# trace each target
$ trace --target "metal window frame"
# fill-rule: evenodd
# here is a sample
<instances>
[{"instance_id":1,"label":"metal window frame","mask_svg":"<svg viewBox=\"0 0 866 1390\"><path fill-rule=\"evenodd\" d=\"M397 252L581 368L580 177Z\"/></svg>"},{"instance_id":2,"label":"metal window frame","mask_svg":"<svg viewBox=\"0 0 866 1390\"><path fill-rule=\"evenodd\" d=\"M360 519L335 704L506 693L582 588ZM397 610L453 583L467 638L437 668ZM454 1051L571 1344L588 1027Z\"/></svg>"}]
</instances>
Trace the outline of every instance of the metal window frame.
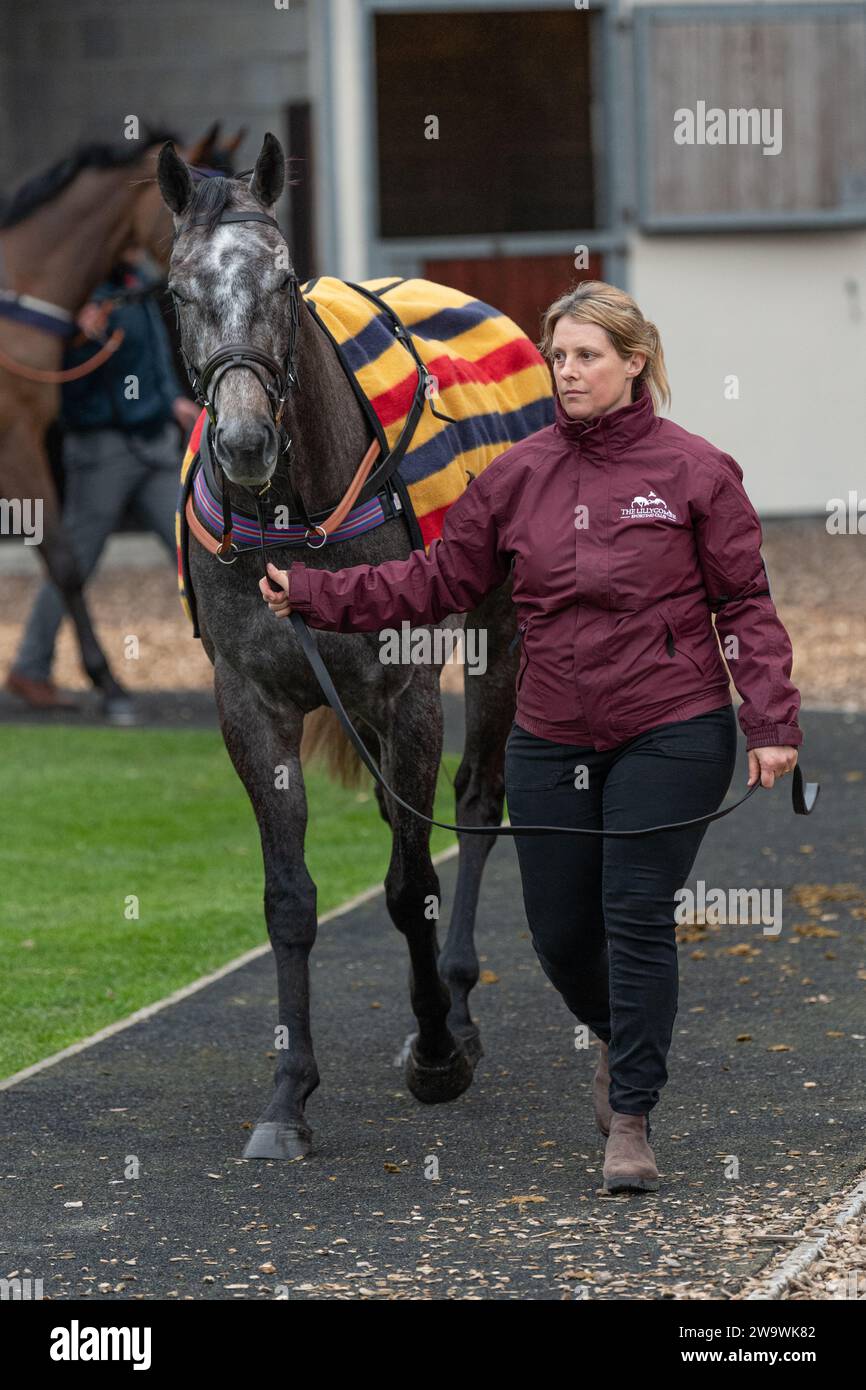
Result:
<instances>
[{"instance_id":1,"label":"metal window frame","mask_svg":"<svg viewBox=\"0 0 866 1390\"><path fill-rule=\"evenodd\" d=\"M361 58L365 120L364 145L365 222L370 276L396 274L408 277L419 275L426 258L487 257L502 255L560 254L573 259L573 246L586 243L591 251L605 255L607 279L627 289L628 228L622 217L621 161L619 157L627 132L616 98L620 83L615 29L618 23L620 0L592 0L588 7L600 29L601 39L593 55L594 73L600 83L599 102L602 136L595 144L597 191L599 227L555 230L535 233L502 233L440 237L383 238L379 232L376 204L378 181L376 102L376 63L374 27L376 13L400 12L443 13L514 10L574 10L575 0L361 0L363 49Z\"/></svg>"},{"instance_id":2,"label":"metal window frame","mask_svg":"<svg viewBox=\"0 0 866 1390\"><path fill-rule=\"evenodd\" d=\"M800 232L866 226L866 201L826 210L806 209L786 212L754 210L674 215L654 212L651 206L650 177L654 152L647 113L650 95L650 33L653 22L788 22L800 18L831 20L841 17L857 17L866 20L866 3L807 3L773 4L640 4L633 8L634 38L634 86L636 94L635 120L637 149L637 196L639 229L643 234L779 231Z\"/></svg>"}]
</instances>

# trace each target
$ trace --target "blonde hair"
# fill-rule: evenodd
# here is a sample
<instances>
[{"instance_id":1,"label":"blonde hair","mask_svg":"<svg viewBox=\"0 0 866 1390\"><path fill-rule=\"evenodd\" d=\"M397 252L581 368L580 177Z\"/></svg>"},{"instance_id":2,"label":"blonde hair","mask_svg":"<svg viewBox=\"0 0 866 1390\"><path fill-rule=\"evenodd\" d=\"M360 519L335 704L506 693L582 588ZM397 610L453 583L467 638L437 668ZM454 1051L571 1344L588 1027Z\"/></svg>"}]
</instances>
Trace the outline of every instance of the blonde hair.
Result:
<instances>
[{"instance_id":1,"label":"blonde hair","mask_svg":"<svg viewBox=\"0 0 866 1390\"><path fill-rule=\"evenodd\" d=\"M602 281L590 280L581 283L568 291L550 305L542 317L542 337L537 345L544 356L551 362L553 333L557 322L566 314L579 322L594 323L605 330L614 348L624 360L633 353L640 352L646 355L645 366L634 379L632 398L639 383L646 381L656 413L670 404L671 394L660 337L656 326L645 318L634 299L620 288Z\"/></svg>"}]
</instances>

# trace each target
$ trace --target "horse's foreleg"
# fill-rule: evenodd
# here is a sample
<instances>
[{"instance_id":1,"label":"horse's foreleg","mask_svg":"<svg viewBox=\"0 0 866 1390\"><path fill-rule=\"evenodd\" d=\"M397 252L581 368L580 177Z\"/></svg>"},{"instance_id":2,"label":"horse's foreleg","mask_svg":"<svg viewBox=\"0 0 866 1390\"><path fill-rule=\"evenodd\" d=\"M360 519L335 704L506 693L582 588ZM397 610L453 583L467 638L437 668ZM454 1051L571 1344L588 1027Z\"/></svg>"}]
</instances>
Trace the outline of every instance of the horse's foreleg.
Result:
<instances>
[{"instance_id":1,"label":"horse's foreleg","mask_svg":"<svg viewBox=\"0 0 866 1390\"><path fill-rule=\"evenodd\" d=\"M411 1040L406 1063L406 1082L417 1099L427 1103L453 1100L470 1085L473 1067L459 1040L454 1039L446 1023L450 999L439 973L436 929L441 891L429 850L430 827L385 795L392 832L392 854L385 882L387 908L396 927L406 937L410 958L410 996L419 1031ZM432 814L442 741L442 710L436 682L420 672L395 703L389 718L383 753L383 774L396 793L425 814Z\"/></svg>"},{"instance_id":2,"label":"horse's foreleg","mask_svg":"<svg viewBox=\"0 0 866 1390\"><path fill-rule=\"evenodd\" d=\"M472 675L468 664L464 669L466 731L463 757L455 779L457 824L500 825L504 799L504 750L514 711L514 677L519 654L507 651L516 625L509 584L491 595L465 620L466 654L470 654L471 630L486 635L487 670ZM439 963L440 974L450 989L451 1005L448 1021L453 1033L461 1039L474 1062L482 1053L479 1031L469 1012L469 995L479 979L479 965L474 938L476 914L484 866L495 841L492 836L461 835L457 881L447 938Z\"/></svg>"},{"instance_id":3,"label":"horse's foreleg","mask_svg":"<svg viewBox=\"0 0 866 1390\"><path fill-rule=\"evenodd\" d=\"M275 1038L277 1057L273 1094L244 1151L245 1158L293 1159L306 1157L311 1151L312 1133L305 1119L305 1102L320 1082L310 1031L309 956L317 934L316 887L305 866L304 853L307 807L299 756L303 717L300 711L288 706L276 720L265 711L248 683L218 660L215 671L215 690L224 740L235 767L248 792L259 825L265 870L265 916L276 965L279 1015Z\"/></svg>"}]
</instances>

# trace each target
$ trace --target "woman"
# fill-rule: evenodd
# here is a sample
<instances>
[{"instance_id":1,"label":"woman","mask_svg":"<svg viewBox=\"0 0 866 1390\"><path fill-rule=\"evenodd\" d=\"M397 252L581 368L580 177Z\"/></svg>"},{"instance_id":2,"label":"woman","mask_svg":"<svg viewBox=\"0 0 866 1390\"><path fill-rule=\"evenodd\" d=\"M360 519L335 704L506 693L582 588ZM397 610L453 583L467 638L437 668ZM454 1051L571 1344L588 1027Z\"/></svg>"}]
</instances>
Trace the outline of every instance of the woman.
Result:
<instances>
[{"instance_id":1,"label":"woman","mask_svg":"<svg viewBox=\"0 0 866 1390\"><path fill-rule=\"evenodd\" d=\"M762 556L760 522L742 486L742 470L729 455L656 413L671 399L659 335L629 295L612 285L591 280L566 293L546 310L540 347L553 365L556 422L505 450L446 513L442 538L406 559L333 571L270 567L261 592L277 618L296 608L312 626L340 631L373 631L406 620L425 623L471 609L511 572L523 649L517 680L517 711L506 749L505 781L510 822L630 830L706 815L718 808L730 784L736 760L736 721L717 633L742 701L738 718L747 740L750 784L760 777L763 787L794 769L801 742L790 640L772 605ZM516 842L528 922L540 963L572 1012L602 1042L593 1095L597 1124L607 1137L603 1182L607 1190L658 1188L649 1117L663 1085L677 1004L676 894L688 877L707 826L623 839L568 835L518 836Z\"/></svg>"}]
</instances>

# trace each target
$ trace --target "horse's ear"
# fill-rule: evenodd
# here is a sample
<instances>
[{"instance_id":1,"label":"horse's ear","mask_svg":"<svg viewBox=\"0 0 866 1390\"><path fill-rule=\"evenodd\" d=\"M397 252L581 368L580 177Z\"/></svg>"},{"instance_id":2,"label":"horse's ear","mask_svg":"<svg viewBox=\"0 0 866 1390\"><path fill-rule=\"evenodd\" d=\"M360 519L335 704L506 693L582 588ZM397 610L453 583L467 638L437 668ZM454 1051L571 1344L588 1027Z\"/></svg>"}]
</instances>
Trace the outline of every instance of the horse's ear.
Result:
<instances>
[{"instance_id":1,"label":"horse's ear","mask_svg":"<svg viewBox=\"0 0 866 1390\"><path fill-rule=\"evenodd\" d=\"M178 216L182 215L189 203L193 193L193 184L187 166L177 153L172 143L168 142L161 149L157 166L157 180L163 199L171 211Z\"/></svg>"},{"instance_id":2,"label":"horse's ear","mask_svg":"<svg viewBox=\"0 0 866 1390\"><path fill-rule=\"evenodd\" d=\"M282 147L278 139L269 132L264 137L263 144L249 183L250 192L265 209L271 209L280 197L284 187L286 162Z\"/></svg>"},{"instance_id":3,"label":"horse's ear","mask_svg":"<svg viewBox=\"0 0 866 1390\"><path fill-rule=\"evenodd\" d=\"M221 120L213 122L207 133L198 140L186 154L186 161L193 166L207 164L213 153L221 128Z\"/></svg>"},{"instance_id":4,"label":"horse's ear","mask_svg":"<svg viewBox=\"0 0 866 1390\"><path fill-rule=\"evenodd\" d=\"M226 155L236 153L247 133L248 128L245 126L241 126L233 137L227 139L221 147Z\"/></svg>"}]
</instances>

